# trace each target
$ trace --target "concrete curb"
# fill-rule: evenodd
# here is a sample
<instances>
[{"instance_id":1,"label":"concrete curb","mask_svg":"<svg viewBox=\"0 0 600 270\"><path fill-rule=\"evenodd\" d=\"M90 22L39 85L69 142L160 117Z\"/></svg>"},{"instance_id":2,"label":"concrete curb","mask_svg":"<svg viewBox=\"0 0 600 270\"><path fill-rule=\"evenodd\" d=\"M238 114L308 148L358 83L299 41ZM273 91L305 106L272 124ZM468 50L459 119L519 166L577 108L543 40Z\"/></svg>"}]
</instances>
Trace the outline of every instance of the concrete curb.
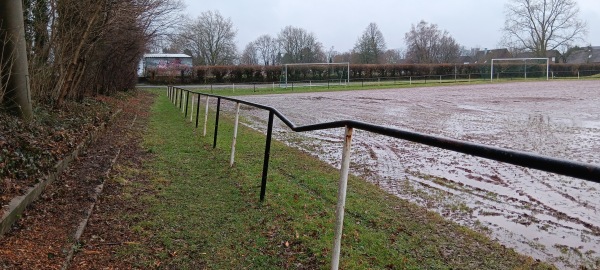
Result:
<instances>
[{"instance_id":1,"label":"concrete curb","mask_svg":"<svg viewBox=\"0 0 600 270\"><path fill-rule=\"evenodd\" d=\"M112 122L123 110L120 109L113 114L112 114L107 122L102 124L97 130L91 132L85 140L78 145L72 153L55 165L53 171L49 173L45 180L39 182L39 183L28 189L27 194L13 198L9 204L7 209L3 214L0 220L0 238L6 232L10 231L12 225L20 218L22 213L24 212L28 205L37 200L47 186L57 179L61 174L79 155L83 151L93 142L97 139L99 134L105 130L108 123Z\"/></svg>"},{"instance_id":2,"label":"concrete curb","mask_svg":"<svg viewBox=\"0 0 600 270\"><path fill-rule=\"evenodd\" d=\"M93 202L89 207L86 212L86 216L80 223L73 237L73 242L63 265L62 270L66 270L69 267L77 248L77 245L86 227L95 207L99 197L101 194L113 168L117 160L120 156L121 150L119 149L114 157L111 161L110 166L104 174L103 180L95 189L94 194L92 198Z\"/></svg>"}]
</instances>

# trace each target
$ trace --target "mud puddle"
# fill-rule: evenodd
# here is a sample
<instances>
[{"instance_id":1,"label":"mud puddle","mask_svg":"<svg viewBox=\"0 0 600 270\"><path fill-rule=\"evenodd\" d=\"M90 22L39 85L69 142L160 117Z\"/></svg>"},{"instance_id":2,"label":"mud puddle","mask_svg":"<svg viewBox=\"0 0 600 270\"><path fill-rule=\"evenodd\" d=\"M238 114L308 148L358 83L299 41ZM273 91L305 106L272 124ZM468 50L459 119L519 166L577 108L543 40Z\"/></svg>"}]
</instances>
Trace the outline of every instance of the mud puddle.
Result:
<instances>
[{"instance_id":1,"label":"mud puddle","mask_svg":"<svg viewBox=\"0 0 600 270\"><path fill-rule=\"evenodd\" d=\"M535 258L553 263L562 268L576 268L583 265L593 269L600 266L600 184L551 174L390 138L358 130L353 140L352 170L391 193L429 208L454 221L486 233L503 244ZM530 152L600 165L600 81L567 81L421 88L388 90L255 96L242 99L275 107L294 122L300 125L347 119L352 119L468 141ZM293 133L280 122L276 122L275 138L309 152L334 166L340 165L342 129L302 133ZM245 110L248 125L264 131L267 113L255 110Z\"/></svg>"}]
</instances>

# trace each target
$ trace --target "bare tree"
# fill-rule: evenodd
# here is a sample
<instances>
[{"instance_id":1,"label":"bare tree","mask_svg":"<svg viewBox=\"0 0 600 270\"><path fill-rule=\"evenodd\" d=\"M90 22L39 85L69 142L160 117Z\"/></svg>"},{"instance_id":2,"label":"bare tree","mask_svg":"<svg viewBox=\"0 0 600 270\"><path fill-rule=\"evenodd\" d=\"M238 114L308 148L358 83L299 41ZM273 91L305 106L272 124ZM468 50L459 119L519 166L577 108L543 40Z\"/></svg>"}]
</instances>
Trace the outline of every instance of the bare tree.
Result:
<instances>
[{"instance_id":1,"label":"bare tree","mask_svg":"<svg viewBox=\"0 0 600 270\"><path fill-rule=\"evenodd\" d=\"M505 6L505 25L503 29L504 35L504 44L511 48L524 49L534 52L541 57L545 57L548 50L562 49L569 46L574 42L582 40L586 32L586 24L578 18L579 9L575 0L512 0Z\"/></svg>"},{"instance_id":2,"label":"bare tree","mask_svg":"<svg viewBox=\"0 0 600 270\"><path fill-rule=\"evenodd\" d=\"M407 47L406 58L413 63L446 63L455 61L460 55L460 45L450 36L448 32L439 30L436 24L430 24L422 20L418 25L412 25L411 29L412 30L405 34L405 40Z\"/></svg>"},{"instance_id":3,"label":"bare tree","mask_svg":"<svg viewBox=\"0 0 600 270\"><path fill-rule=\"evenodd\" d=\"M267 66L270 65L274 65L278 64L279 57L279 53L280 49L278 40L274 38L269 35L261 35L254 43L258 51L260 59L263 65Z\"/></svg>"},{"instance_id":4,"label":"bare tree","mask_svg":"<svg viewBox=\"0 0 600 270\"><path fill-rule=\"evenodd\" d=\"M333 55L333 62L346 62L355 63L354 60L354 55L352 51L347 51L349 52L340 53Z\"/></svg>"},{"instance_id":5,"label":"bare tree","mask_svg":"<svg viewBox=\"0 0 600 270\"><path fill-rule=\"evenodd\" d=\"M8 79L10 75L14 65L15 61L15 51L8 48L9 37L5 34L0 37L0 103L3 103L4 94L5 94L8 87Z\"/></svg>"},{"instance_id":6,"label":"bare tree","mask_svg":"<svg viewBox=\"0 0 600 270\"><path fill-rule=\"evenodd\" d=\"M47 61L49 52L49 34L48 27L50 20L50 5L49 0L23 0L25 30L25 34L29 55L33 63L38 63Z\"/></svg>"},{"instance_id":7,"label":"bare tree","mask_svg":"<svg viewBox=\"0 0 600 270\"><path fill-rule=\"evenodd\" d=\"M193 55L199 63L209 65L222 65L233 64L237 56L237 51L235 43L236 31L230 18L225 18L217 11L205 11L195 20L187 22L180 33L180 37L185 41L186 47Z\"/></svg>"},{"instance_id":8,"label":"bare tree","mask_svg":"<svg viewBox=\"0 0 600 270\"><path fill-rule=\"evenodd\" d=\"M240 60L240 64L245 65L257 65L259 64L259 60L258 49L255 43L256 42L251 42L246 45L246 46L241 56Z\"/></svg>"},{"instance_id":9,"label":"bare tree","mask_svg":"<svg viewBox=\"0 0 600 270\"><path fill-rule=\"evenodd\" d=\"M396 64L400 63L403 59L404 58L404 54L403 50L399 49L389 49L384 52L383 57L384 63L389 64Z\"/></svg>"},{"instance_id":10,"label":"bare tree","mask_svg":"<svg viewBox=\"0 0 600 270\"><path fill-rule=\"evenodd\" d=\"M29 40L31 55L35 55L32 67L32 87L37 90L33 95L40 100L51 101L58 106L67 99L82 99L85 95L102 93L106 94L134 87L137 77L135 73L137 63L152 40L158 36L165 30L172 27L175 21L173 15L181 9L181 2L177 0L124 0L120 1L104 0L27 0L26 16L29 21Z\"/></svg>"},{"instance_id":11,"label":"bare tree","mask_svg":"<svg viewBox=\"0 0 600 270\"><path fill-rule=\"evenodd\" d=\"M384 37L382 33L379 29L376 23L370 23L364 31L362 35L358 39L355 45L354 49L357 54L359 58L360 63L367 64L372 64L384 62L382 57L386 49L386 43Z\"/></svg>"},{"instance_id":12,"label":"bare tree","mask_svg":"<svg viewBox=\"0 0 600 270\"><path fill-rule=\"evenodd\" d=\"M322 44L318 42L313 33L310 33L303 29L291 26L287 26L279 32L278 38L283 54L283 63L304 63L325 62L325 55Z\"/></svg>"},{"instance_id":13,"label":"bare tree","mask_svg":"<svg viewBox=\"0 0 600 270\"><path fill-rule=\"evenodd\" d=\"M326 59L328 63L333 63L335 58L340 54L339 52L335 50L334 46L333 46L325 53L327 54Z\"/></svg>"},{"instance_id":14,"label":"bare tree","mask_svg":"<svg viewBox=\"0 0 600 270\"><path fill-rule=\"evenodd\" d=\"M21 1L2 1L0 4L0 35L2 46L2 50L0 53L0 90L3 96L2 105L9 111L22 118L28 120L33 119L30 90L29 86L28 63L25 38L24 21Z\"/></svg>"}]
</instances>

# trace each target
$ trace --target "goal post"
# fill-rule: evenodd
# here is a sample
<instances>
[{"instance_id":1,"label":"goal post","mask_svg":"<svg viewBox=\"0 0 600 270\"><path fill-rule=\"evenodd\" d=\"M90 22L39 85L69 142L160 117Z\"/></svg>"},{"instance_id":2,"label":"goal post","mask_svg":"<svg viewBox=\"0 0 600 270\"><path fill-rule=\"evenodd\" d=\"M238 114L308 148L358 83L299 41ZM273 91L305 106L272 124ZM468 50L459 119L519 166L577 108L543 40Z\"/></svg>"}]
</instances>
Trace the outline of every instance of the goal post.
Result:
<instances>
[{"instance_id":1,"label":"goal post","mask_svg":"<svg viewBox=\"0 0 600 270\"><path fill-rule=\"evenodd\" d=\"M504 61L507 62L517 62L521 63L522 62L524 67L523 74L524 74L524 78L527 79L527 71L528 73L527 66L528 62L526 61L530 61L529 64L535 64L535 61L545 60L545 66L546 80L549 80L550 62L549 58L498 58L496 59L492 59L491 62L490 77L490 81L493 81L494 77L494 64L500 62ZM499 72L497 76L499 77ZM515 65L516 67L516 64L512 64Z\"/></svg>"},{"instance_id":2,"label":"goal post","mask_svg":"<svg viewBox=\"0 0 600 270\"><path fill-rule=\"evenodd\" d=\"M331 80L331 76L335 71L331 72L330 68L338 66L343 68L341 74L337 71L337 77L334 79L341 81L338 83L345 85L349 83L350 79L350 68L349 70L350 62L341 62L337 63L298 63L284 64L284 68L282 76L284 77L284 80L281 80L286 89L288 85L289 72L298 67L304 68L304 71L312 74L312 78L317 79L314 78L316 67L327 67L328 81Z\"/></svg>"}]
</instances>

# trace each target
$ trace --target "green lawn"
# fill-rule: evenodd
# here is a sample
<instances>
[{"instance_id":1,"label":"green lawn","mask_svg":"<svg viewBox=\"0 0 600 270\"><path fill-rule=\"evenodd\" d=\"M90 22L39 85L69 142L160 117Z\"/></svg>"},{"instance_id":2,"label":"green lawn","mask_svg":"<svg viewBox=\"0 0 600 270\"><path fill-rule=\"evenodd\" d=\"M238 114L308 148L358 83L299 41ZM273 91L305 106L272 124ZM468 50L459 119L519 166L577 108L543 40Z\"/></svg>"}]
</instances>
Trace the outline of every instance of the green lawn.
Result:
<instances>
[{"instance_id":1,"label":"green lawn","mask_svg":"<svg viewBox=\"0 0 600 270\"><path fill-rule=\"evenodd\" d=\"M154 155L143 167L144 173L151 176L154 194L130 200L143 201L147 208L146 219L131 228L147 242L127 247L120 253L136 257L140 268L155 267L160 260L160 268L177 269L329 269L333 238L334 216L339 172L325 163L307 154L274 141L272 147L270 167L265 203L259 203L259 195L265 137L262 133L240 126L235 167L228 167L233 123L229 117L222 117L219 124L219 137L217 149L212 148L213 136L202 137L170 102L163 90L153 106L150 124L142 146ZM375 186L357 177L350 177L347 198L341 264L341 269L546 269L550 267L499 245L480 234L445 220L439 215L385 193ZM209 128L211 135L214 127L211 121ZM214 121L214 112L208 117Z\"/></svg>"},{"instance_id":2,"label":"green lawn","mask_svg":"<svg viewBox=\"0 0 600 270\"><path fill-rule=\"evenodd\" d=\"M384 81L378 82L377 80L361 82L354 81L349 85L336 85L332 84L328 86L322 83L308 86L308 83L303 83L299 87L297 83L293 85L290 83L287 88L281 87L278 83L272 84L258 84L255 86L251 84L221 84L217 86L206 85L192 89L191 90L199 92L227 96L261 95L266 94L279 94L298 93L321 92L347 91L358 90L395 89L421 87L432 87L447 86L504 83L517 82L525 82L546 81L545 78L532 78L528 79L518 78L503 78L497 79L495 78L493 82L489 82L489 78L469 80L462 78L457 80L449 79L438 80L434 79L425 80L421 79L410 82L408 80L396 81ZM578 77L558 77L550 80L576 80ZM600 75L582 77L582 79L593 80L600 78Z\"/></svg>"}]
</instances>

